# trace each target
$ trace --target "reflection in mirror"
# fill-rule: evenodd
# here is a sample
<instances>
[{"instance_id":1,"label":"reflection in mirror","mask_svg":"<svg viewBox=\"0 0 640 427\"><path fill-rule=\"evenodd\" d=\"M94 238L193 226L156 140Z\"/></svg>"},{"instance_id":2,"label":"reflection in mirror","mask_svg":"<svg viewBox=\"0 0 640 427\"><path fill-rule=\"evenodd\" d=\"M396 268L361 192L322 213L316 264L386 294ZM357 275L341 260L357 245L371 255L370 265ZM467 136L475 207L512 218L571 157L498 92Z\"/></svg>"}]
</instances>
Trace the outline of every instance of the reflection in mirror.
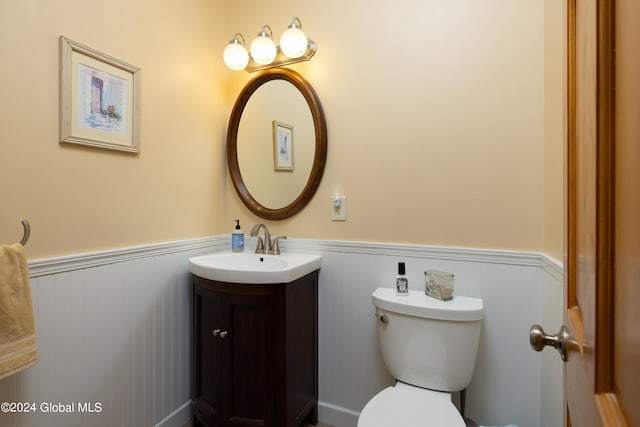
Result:
<instances>
[{"instance_id":1,"label":"reflection in mirror","mask_svg":"<svg viewBox=\"0 0 640 427\"><path fill-rule=\"evenodd\" d=\"M299 90L288 82L283 80L273 80L264 84L253 93L243 111L237 135L237 151L238 165L246 187L256 201L267 208L274 209L291 204L302 191L306 185L313 163L315 139L313 121L309 107ZM290 129L290 133L281 134L282 138L278 142L278 132L274 130L274 121Z\"/></svg>"},{"instance_id":2,"label":"reflection in mirror","mask_svg":"<svg viewBox=\"0 0 640 427\"><path fill-rule=\"evenodd\" d=\"M227 137L227 157L230 174L236 191L245 205L255 214L266 219L285 219L299 212L312 198L321 180L326 160L327 147L326 124L320 101L310 84L294 71L287 69L272 69L263 72L245 86L237 99L231 115Z\"/></svg>"}]
</instances>

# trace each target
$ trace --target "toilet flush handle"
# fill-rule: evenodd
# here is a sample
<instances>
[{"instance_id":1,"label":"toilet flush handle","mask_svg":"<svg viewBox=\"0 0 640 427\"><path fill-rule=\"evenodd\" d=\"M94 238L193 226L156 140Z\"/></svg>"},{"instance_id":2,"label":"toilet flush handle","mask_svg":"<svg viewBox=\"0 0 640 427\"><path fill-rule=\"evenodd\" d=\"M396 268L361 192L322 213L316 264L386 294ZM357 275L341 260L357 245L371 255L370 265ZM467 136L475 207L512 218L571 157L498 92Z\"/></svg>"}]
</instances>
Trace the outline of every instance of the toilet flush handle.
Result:
<instances>
[{"instance_id":1,"label":"toilet flush handle","mask_svg":"<svg viewBox=\"0 0 640 427\"><path fill-rule=\"evenodd\" d=\"M387 315L383 311L379 309L376 309L374 316L378 319L384 324L388 324L389 323L389 319Z\"/></svg>"}]
</instances>

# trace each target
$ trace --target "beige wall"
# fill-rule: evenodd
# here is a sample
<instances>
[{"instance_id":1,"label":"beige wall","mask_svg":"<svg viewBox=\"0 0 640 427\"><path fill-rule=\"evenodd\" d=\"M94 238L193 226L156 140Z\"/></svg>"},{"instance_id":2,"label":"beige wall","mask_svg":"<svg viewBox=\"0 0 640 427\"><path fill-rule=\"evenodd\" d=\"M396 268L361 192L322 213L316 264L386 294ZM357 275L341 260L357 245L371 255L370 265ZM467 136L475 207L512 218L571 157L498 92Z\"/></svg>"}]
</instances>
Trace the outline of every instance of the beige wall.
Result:
<instances>
[{"instance_id":1,"label":"beige wall","mask_svg":"<svg viewBox=\"0 0 640 427\"><path fill-rule=\"evenodd\" d=\"M221 231L222 217L220 202L224 196L224 153L221 146L226 126L225 93L226 70L218 57L227 40L225 3L202 0L183 2L114 0L109 2L27 0L7 2L2 8L0 26L2 67L0 117L0 243L18 241L22 234L20 219L27 218L32 224L32 237L27 247L30 259L211 235ZM58 143L58 39L62 35L142 68L141 154L135 155Z\"/></svg>"},{"instance_id":2,"label":"beige wall","mask_svg":"<svg viewBox=\"0 0 640 427\"><path fill-rule=\"evenodd\" d=\"M94 4L77 0L57 1L32 0L12 3L0 16L3 64L0 157L0 242L17 241L21 235L20 219L29 218L34 229L28 251L30 259L226 233L231 231L234 218L240 218L245 230L258 221L267 222L274 233L302 237L545 251L556 257L560 252L562 179L558 174L557 116L545 109L557 105L553 70L544 63L553 40L545 28L545 5L537 0L484 0L371 2L330 0L323 2L194 0L184 4L143 0L110 2L109 7L96 13ZM319 44L318 52L311 62L293 67L313 84L322 101L328 123L329 149L326 173L317 194L308 207L292 219L276 222L264 221L250 214L235 194L227 175L224 142L229 113L240 88L253 75L225 70L220 57L223 47L237 30L250 41L263 23L269 23L278 38L295 14L300 17L307 33ZM58 35L63 35L142 68L142 151L139 156L58 144ZM330 221L330 198L337 192L348 197L347 222Z\"/></svg>"},{"instance_id":3,"label":"beige wall","mask_svg":"<svg viewBox=\"0 0 640 427\"><path fill-rule=\"evenodd\" d=\"M545 114L545 23L544 4L536 0L486 0L426 1L400 0L395 2L335 1L293 3L287 0L267 2L230 2L230 33L241 31L250 42L263 24L270 24L277 39L295 14L299 16L308 35L318 43L318 52L310 63L295 67L314 85L322 101L328 122L329 150L326 172L316 197L296 218L269 224L273 232L290 236L528 250L557 252L557 242L550 237L556 231L558 218L558 197L562 198L562 180L557 174L555 153L561 153L561 140L545 141L548 118ZM226 199L226 224L230 230L233 217L242 218L246 228L260 219L248 214L230 187ZM330 199L335 192L347 195L347 223L330 221ZM230 95L235 96L249 76L236 71Z\"/></svg>"},{"instance_id":4,"label":"beige wall","mask_svg":"<svg viewBox=\"0 0 640 427\"><path fill-rule=\"evenodd\" d=\"M544 252L559 261L563 261L564 227L563 170L564 162L564 155L563 142L565 137L564 110L566 87L565 69L566 47L566 30L564 3L554 0L545 0L545 100L544 104L545 112L545 157L544 161L545 169L545 206L544 213L545 233Z\"/></svg>"}]
</instances>

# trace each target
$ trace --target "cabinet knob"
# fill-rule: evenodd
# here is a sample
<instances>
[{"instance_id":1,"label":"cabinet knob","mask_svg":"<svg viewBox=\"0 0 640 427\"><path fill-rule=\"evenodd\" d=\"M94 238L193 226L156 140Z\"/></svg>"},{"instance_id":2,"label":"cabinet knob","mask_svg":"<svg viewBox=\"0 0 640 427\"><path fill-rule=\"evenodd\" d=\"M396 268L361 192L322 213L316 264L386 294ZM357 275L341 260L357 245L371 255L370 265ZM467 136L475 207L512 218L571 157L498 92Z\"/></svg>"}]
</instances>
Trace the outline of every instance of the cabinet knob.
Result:
<instances>
[{"instance_id":1,"label":"cabinet knob","mask_svg":"<svg viewBox=\"0 0 640 427\"><path fill-rule=\"evenodd\" d=\"M219 335L220 338L223 339L228 335L228 331L221 331Z\"/></svg>"},{"instance_id":2,"label":"cabinet knob","mask_svg":"<svg viewBox=\"0 0 640 427\"><path fill-rule=\"evenodd\" d=\"M212 335L216 337L219 335L220 331L220 329L215 329L212 331Z\"/></svg>"}]
</instances>

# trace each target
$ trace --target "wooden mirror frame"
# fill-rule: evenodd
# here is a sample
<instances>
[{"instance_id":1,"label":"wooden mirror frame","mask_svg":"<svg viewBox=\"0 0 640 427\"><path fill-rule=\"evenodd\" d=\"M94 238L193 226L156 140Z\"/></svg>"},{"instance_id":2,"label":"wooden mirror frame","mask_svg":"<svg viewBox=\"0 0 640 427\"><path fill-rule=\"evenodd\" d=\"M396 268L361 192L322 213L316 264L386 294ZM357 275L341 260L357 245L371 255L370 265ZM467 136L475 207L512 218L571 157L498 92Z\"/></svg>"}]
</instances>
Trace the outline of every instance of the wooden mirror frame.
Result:
<instances>
[{"instance_id":1,"label":"wooden mirror frame","mask_svg":"<svg viewBox=\"0 0 640 427\"><path fill-rule=\"evenodd\" d=\"M244 204L248 207L250 211L262 218L273 220L279 220L291 217L304 208L313 197L321 181L326 162L327 150L327 132L325 116L318 96L312 86L301 76L295 71L283 68L276 68L264 71L246 84L235 103L231 115L227 135L227 161L230 174L235 190ZM264 84L273 80L284 80L289 82L299 90L305 99L310 109L314 125L315 141L314 159L309 177L305 186L299 195L288 205L281 208L268 208L259 203L250 193L245 184L240 171L238 162L237 139L239 125L245 106L254 92Z\"/></svg>"}]
</instances>

